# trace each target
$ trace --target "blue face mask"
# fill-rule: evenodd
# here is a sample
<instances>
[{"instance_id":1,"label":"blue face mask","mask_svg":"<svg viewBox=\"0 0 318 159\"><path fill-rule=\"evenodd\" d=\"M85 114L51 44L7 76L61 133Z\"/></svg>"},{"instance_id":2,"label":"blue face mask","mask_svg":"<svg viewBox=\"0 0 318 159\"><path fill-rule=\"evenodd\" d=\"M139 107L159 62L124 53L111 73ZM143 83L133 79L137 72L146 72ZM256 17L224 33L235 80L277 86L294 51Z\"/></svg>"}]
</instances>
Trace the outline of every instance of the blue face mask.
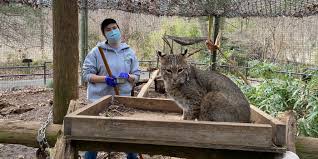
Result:
<instances>
[{"instance_id":1,"label":"blue face mask","mask_svg":"<svg viewBox=\"0 0 318 159\"><path fill-rule=\"evenodd\" d=\"M106 33L105 34L105 35L107 39L110 44L116 44L120 42L121 38L121 33L119 29L117 28L118 29L113 29L113 30Z\"/></svg>"}]
</instances>

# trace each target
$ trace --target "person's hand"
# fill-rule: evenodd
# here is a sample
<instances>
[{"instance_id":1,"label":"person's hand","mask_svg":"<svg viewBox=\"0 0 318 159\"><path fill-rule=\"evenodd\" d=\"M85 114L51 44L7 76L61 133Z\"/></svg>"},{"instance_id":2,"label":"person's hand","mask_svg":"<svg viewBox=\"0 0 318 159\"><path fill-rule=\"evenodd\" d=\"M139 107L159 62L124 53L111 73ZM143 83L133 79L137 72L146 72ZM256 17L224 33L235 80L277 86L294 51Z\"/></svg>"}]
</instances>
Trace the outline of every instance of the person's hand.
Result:
<instances>
[{"instance_id":1,"label":"person's hand","mask_svg":"<svg viewBox=\"0 0 318 159\"><path fill-rule=\"evenodd\" d=\"M110 77L111 76L106 76L105 79L106 84L112 87L115 87L119 84L116 82L116 78L114 76Z\"/></svg>"},{"instance_id":2,"label":"person's hand","mask_svg":"<svg viewBox=\"0 0 318 159\"><path fill-rule=\"evenodd\" d=\"M123 78L128 80L129 78L129 74L127 73L121 72L123 73L119 73L121 74L117 77L122 78Z\"/></svg>"}]
</instances>

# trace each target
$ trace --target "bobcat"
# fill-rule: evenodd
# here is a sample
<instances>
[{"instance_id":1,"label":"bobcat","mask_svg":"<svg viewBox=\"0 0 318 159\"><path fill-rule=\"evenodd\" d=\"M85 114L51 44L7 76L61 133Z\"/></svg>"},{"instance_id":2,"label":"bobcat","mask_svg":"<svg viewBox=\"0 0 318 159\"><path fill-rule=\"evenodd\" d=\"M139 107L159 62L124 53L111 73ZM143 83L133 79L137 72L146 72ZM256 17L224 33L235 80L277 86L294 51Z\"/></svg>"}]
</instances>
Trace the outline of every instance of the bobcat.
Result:
<instances>
[{"instance_id":1,"label":"bobcat","mask_svg":"<svg viewBox=\"0 0 318 159\"><path fill-rule=\"evenodd\" d=\"M171 54L165 55L158 51L157 53L160 59L161 66L160 70L164 81L166 91L170 97L172 97L183 110L183 120L195 120L229 122L250 122L250 109L248 101L237 85L227 77L217 72L208 70L205 71L198 69L187 63L186 59L187 49L183 54Z\"/></svg>"}]
</instances>

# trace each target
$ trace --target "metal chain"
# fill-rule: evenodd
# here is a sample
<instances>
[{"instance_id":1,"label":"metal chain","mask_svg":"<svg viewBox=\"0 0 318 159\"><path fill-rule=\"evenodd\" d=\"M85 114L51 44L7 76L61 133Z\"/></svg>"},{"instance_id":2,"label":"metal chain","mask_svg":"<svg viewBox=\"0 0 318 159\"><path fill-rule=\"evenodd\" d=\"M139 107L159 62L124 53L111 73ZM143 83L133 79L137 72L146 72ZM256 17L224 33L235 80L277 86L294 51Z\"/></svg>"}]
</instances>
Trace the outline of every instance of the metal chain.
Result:
<instances>
[{"instance_id":1,"label":"metal chain","mask_svg":"<svg viewBox=\"0 0 318 159\"><path fill-rule=\"evenodd\" d=\"M45 151L49 148L50 148L49 144L46 137L46 132L45 134L47 126L51 123L53 114L52 108L49 113L46 121L42 123L40 129L38 130L37 141L38 142L40 147L39 152L40 150L43 154L43 151L48 157L49 155L48 151Z\"/></svg>"}]
</instances>

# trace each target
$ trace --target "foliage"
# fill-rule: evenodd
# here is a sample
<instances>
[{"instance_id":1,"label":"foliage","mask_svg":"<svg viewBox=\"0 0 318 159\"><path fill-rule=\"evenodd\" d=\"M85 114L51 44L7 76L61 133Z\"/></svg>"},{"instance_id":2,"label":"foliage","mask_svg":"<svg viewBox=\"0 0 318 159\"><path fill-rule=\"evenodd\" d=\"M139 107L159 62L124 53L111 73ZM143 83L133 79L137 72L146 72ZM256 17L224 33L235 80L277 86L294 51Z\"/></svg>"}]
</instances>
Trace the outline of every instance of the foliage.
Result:
<instances>
[{"instance_id":1,"label":"foliage","mask_svg":"<svg viewBox=\"0 0 318 159\"><path fill-rule=\"evenodd\" d=\"M270 79L276 77L277 73L273 72L280 70L280 67L273 63L269 63L265 61L263 62L257 60L253 60L248 62L248 66L250 67L249 72L249 76L252 77L257 78L261 78Z\"/></svg>"},{"instance_id":2,"label":"foliage","mask_svg":"<svg viewBox=\"0 0 318 159\"><path fill-rule=\"evenodd\" d=\"M164 43L162 39L162 38L164 34L177 36L188 37L197 37L201 36L200 27L197 21L195 20L187 20L180 18L176 18L173 22L166 20L163 21L162 25L159 30L155 30L146 35L142 33L135 33L130 36L129 41L130 44L138 44L139 48L138 49L141 54L142 54L142 58L140 59L150 59L154 57L155 57L155 53L158 49L159 50L167 52L168 48L168 46L167 45L165 50L163 50ZM178 53L181 50L179 45L175 44L174 45L174 51Z\"/></svg>"},{"instance_id":3,"label":"foliage","mask_svg":"<svg viewBox=\"0 0 318 159\"><path fill-rule=\"evenodd\" d=\"M255 105L270 115L275 116L280 112L291 110L295 112L297 116L298 133L301 135L316 137L318 137L318 77L312 78L310 82L307 83L298 79L292 78L290 77L284 80L278 79L266 79L262 82L257 85L251 86L244 85L244 83L236 78L234 78L236 82L241 88L244 93L249 100L251 104Z\"/></svg>"}]
</instances>

